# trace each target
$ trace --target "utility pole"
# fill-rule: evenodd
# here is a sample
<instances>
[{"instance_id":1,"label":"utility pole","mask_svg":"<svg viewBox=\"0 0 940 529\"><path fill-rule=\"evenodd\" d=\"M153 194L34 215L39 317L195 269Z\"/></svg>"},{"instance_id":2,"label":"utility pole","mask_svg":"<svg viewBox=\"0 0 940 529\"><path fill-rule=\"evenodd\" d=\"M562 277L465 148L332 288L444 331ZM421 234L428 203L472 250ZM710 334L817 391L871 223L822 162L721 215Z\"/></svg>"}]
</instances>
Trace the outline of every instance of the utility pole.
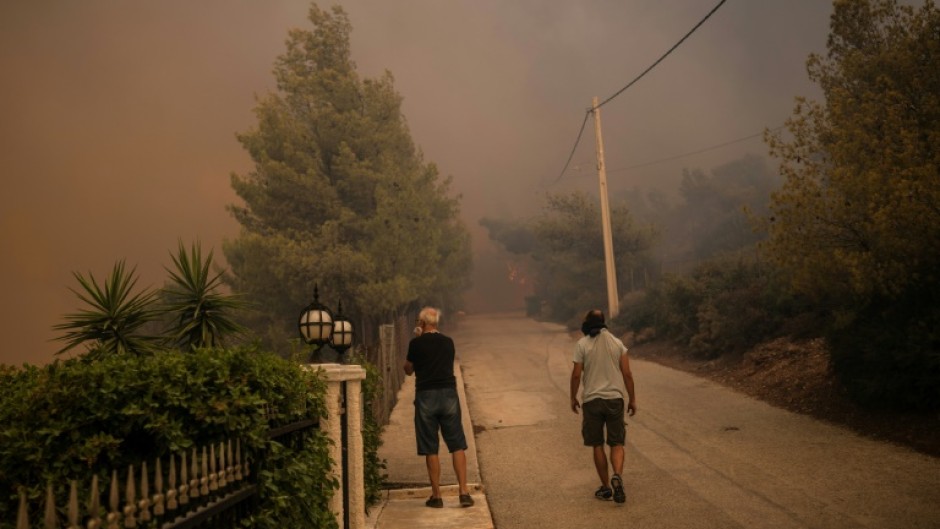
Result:
<instances>
[{"instance_id":1,"label":"utility pole","mask_svg":"<svg viewBox=\"0 0 940 529\"><path fill-rule=\"evenodd\" d=\"M598 97L594 97L592 103L592 111L594 116L598 173L599 177L600 196L605 262L607 285L608 309L608 318L612 319L619 314L619 299L617 285L616 270L613 251L607 184L606 169L604 158L604 152L601 128L600 110L598 106Z\"/></svg>"}]
</instances>

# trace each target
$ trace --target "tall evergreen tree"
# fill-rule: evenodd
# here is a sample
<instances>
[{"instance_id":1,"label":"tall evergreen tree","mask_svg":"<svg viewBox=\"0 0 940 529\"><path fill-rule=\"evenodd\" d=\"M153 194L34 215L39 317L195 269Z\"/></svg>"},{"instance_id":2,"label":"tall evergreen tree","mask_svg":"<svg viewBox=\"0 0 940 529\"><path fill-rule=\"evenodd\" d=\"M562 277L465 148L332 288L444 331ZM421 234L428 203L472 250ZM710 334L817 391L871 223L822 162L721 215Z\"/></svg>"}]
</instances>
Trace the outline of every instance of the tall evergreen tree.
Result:
<instances>
[{"instance_id":1,"label":"tall evergreen tree","mask_svg":"<svg viewBox=\"0 0 940 529\"><path fill-rule=\"evenodd\" d=\"M225 242L224 251L232 272L229 279L234 289L262 309L260 325L272 325L278 335L292 326L297 313L311 300L315 283L319 284L321 300L334 307L340 299L346 313L379 320L415 302L432 302L452 308L468 283L470 261L469 236L458 218L460 201L449 194L450 178L441 178L434 164L425 162L413 143L401 110L401 96L395 91L392 75L387 72L378 79L360 79L350 55L351 22L339 6L326 11L313 4L308 15L313 28L290 30L285 53L277 59L274 70L277 89L260 99L255 110L258 126L238 137L255 163L248 175L232 175L232 186L244 204L229 208L243 228L238 238Z\"/></svg>"}]
</instances>

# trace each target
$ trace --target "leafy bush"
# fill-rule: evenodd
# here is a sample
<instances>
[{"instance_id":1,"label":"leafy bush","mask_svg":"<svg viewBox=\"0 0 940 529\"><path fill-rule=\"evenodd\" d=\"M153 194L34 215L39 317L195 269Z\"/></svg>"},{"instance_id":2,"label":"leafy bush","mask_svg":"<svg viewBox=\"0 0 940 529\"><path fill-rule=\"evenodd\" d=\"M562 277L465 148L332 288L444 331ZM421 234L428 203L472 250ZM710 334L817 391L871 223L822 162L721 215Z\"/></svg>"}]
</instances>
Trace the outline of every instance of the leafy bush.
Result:
<instances>
[{"instance_id":1,"label":"leafy bush","mask_svg":"<svg viewBox=\"0 0 940 529\"><path fill-rule=\"evenodd\" d=\"M704 286L698 281L691 277L667 275L658 283L646 290L644 295L640 296L633 294L622 307L621 313L614 323L636 331L651 328L656 329L656 335L666 337L687 344L699 329L697 316L700 306L705 298Z\"/></svg>"},{"instance_id":2,"label":"leafy bush","mask_svg":"<svg viewBox=\"0 0 940 529\"><path fill-rule=\"evenodd\" d=\"M739 353L774 335L784 316L781 312L782 306L772 303L774 284L770 279L762 276L758 265L743 261L731 262L713 261L702 266L695 274L695 280L703 284L706 294L699 304L696 316L698 324L696 331L688 343L695 353L707 357L716 357L726 353Z\"/></svg>"},{"instance_id":3,"label":"leafy bush","mask_svg":"<svg viewBox=\"0 0 940 529\"><path fill-rule=\"evenodd\" d=\"M57 485L58 504L64 504L65 484L73 478L86 485L94 471L106 485L111 469L125 469L131 464L231 438L241 439L243 451L256 463L266 456L259 474L261 492L258 513L251 521L251 527L332 527L336 524L329 513L328 502L336 485L332 476L326 436L316 429L291 442L296 450L288 451L281 442L268 439L268 428L324 413L325 383L314 374L301 371L296 364L270 354L244 348L231 350L199 349L185 353L170 350L153 356L108 355L91 362L80 359L0 371L0 525L14 518L19 490L25 490L31 499L38 500L47 482ZM271 425L263 410L266 404L276 410Z\"/></svg>"},{"instance_id":4,"label":"leafy bush","mask_svg":"<svg viewBox=\"0 0 940 529\"><path fill-rule=\"evenodd\" d=\"M846 322L840 322L832 327L827 337L830 344L833 366L843 383L855 399L869 406L880 408L931 410L940 409L940 311L928 290L909 293L900 300L885 302L876 301L861 309Z\"/></svg>"},{"instance_id":5,"label":"leafy bush","mask_svg":"<svg viewBox=\"0 0 940 529\"><path fill-rule=\"evenodd\" d=\"M802 313L803 309L797 298L788 293L783 284L772 272L752 261L727 257L708 261L700 265L688 276L667 276L658 284L652 287L642 296L632 296L625 305L619 323L636 331L652 327L658 335L686 344L698 356L711 357L740 352L790 329L786 324ZM823 329L817 322L816 331L821 333Z\"/></svg>"}]
</instances>

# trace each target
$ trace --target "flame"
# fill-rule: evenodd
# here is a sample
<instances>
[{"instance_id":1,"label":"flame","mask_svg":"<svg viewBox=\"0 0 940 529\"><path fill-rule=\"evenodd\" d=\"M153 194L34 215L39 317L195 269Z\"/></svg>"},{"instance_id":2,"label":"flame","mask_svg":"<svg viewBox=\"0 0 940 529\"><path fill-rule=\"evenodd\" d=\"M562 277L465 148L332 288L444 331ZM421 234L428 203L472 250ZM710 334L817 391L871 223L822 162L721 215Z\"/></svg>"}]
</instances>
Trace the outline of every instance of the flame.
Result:
<instances>
[{"instance_id":1,"label":"flame","mask_svg":"<svg viewBox=\"0 0 940 529\"><path fill-rule=\"evenodd\" d=\"M526 285L526 278L524 272L521 271L518 266L510 262L507 262L508 275L508 279L510 282L517 283L521 285Z\"/></svg>"}]
</instances>

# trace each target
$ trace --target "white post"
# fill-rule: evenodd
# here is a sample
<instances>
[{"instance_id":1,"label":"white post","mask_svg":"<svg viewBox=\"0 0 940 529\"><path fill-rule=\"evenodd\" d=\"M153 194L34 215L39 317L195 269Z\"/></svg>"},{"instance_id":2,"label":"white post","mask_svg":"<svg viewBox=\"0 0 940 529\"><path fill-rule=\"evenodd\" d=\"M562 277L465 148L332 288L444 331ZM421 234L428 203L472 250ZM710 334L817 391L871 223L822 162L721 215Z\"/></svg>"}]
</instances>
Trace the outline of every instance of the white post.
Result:
<instances>
[{"instance_id":1,"label":"white post","mask_svg":"<svg viewBox=\"0 0 940 529\"><path fill-rule=\"evenodd\" d=\"M365 379L365 370L359 366L355 366L362 370L362 378L348 378L346 385L347 422L348 462L349 504L349 515L350 529L365 529L365 517L364 450L362 427L361 380Z\"/></svg>"},{"instance_id":2,"label":"white post","mask_svg":"<svg viewBox=\"0 0 940 529\"><path fill-rule=\"evenodd\" d=\"M318 364L303 366L306 368L320 370L327 381L326 403L328 416L325 421L321 421L321 427L332 441L330 455L334 465L334 474L339 484L331 502L331 509L338 522L339 527L343 527L344 511L343 501L345 493L349 495L349 529L365 529L364 450L362 433L361 382L366 376L364 368L358 365ZM348 470L347 480L348 492L343 488L341 413L345 411L347 415L346 427ZM342 397L341 390L342 382L346 382L346 410L341 409Z\"/></svg>"},{"instance_id":3,"label":"white post","mask_svg":"<svg viewBox=\"0 0 940 529\"><path fill-rule=\"evenodd\" d=\"M342 398L340 392L341 385L340 381L331 379L327 374L326 410L327 414L325 423L321 418L321 427L326 433L331 442L329 449L330 458L333 463L333 472L338 484L330 503L331 510L338 521L339 527L343 527L343 494L344 494L341 463L342 459L341 402Z\"/></svg>"},{"instance_id":4,"label":"white post","mask_svg":"<svg viewBox=\"0 0 940 529\"><path fill-rule=\"evenodd\" d=\"M607 282L608 306L609 311L608 318L613 319L619 314L619 297L618 293L616 271L612 242L612 235L605 163L603 142L601 128L600 110L598 106L598 98L594 97L592 103L595 125L597 164L599 180L603 241L605 257L605 266Z\"/></svg>"}]
</instances>

